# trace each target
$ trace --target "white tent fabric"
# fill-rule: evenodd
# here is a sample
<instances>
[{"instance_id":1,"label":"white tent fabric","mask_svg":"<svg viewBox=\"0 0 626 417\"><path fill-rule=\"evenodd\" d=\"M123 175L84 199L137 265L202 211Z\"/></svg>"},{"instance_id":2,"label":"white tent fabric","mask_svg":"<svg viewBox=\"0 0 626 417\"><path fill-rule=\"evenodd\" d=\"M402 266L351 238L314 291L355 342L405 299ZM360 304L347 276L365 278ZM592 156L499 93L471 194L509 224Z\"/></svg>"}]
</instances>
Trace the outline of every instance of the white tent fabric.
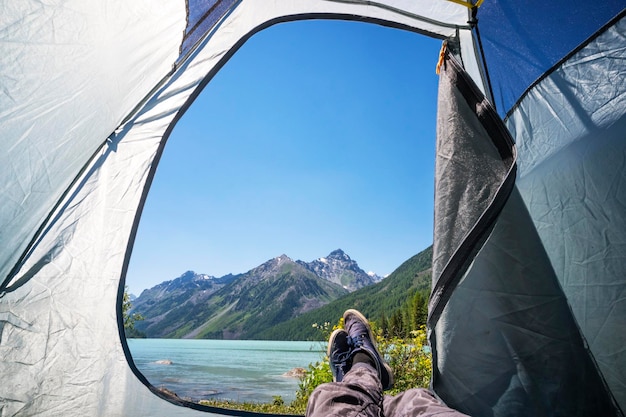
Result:
<instances>
[{"instance_id":1,"label":"white tent fabric","mask_svg":"<svg viewBox=\"0 0 626 417\"><path fill-rule=\"evenodd\" d=\"M124 275L143 202L168 136L177 119L229 57L256 31L283 21L314 18L346 18L384 24L451 40L450 47L479 87L485 91L475 36L468 24L469 8L452 2L424 0L242 0L235 2L189 51L183 45L191 1L175 0L40 1L25 0L0 5L0 192L0 386L0 416L188 416L220 411L186 404L182 407L157 396L141 375L135 374L120 327ZM518 186L524 207L514 191L511 206L527 208L566 296L585 299L573 312L620 404L624 407L624 339L614 336L624 325L624 197L624 49L605 45L623 44L624 24L619 23L533 88L509 118L509 128L518 144L521 175ZM469 277L480 265L489 270L489 258L478 257L443 312L448 325ZM591 219L593 224L582 234L591 240L580 243L580 233L566 234ZM561 183L553 182L566 166L573 176ZM565 208L574 208L566 223L554 218ZM453 363L443 350L438 352L442 369ZM490 237L496 236L507 222L507 209ZM209 13L219 0L196 2ZM449 329L434 331L439 341L448 337ZM608 171L600 167L608 156L615 162ZM592 179L581 193L578 179ZM501 247L488 242L481 254ZM560 235L579 242L553 242ZM572 194L582 196L579 202L568 198ZM590 284L600 274L600 286ZM541 252L544 248L530 247L529 252ZM588 146L602 140L605 147ZM562 91L573 94L563 101Z\"/></svg>"},{"instance_id":2,"label":"white tent fabric","mask_svg":"<svg viewBox=\"0 0 626 417\"><path fill-rule=\"evenodd\" d=\"M156 8L151 1L125 2L65 2L62 9L56 2L21 1L3 5L0 15L1 68L0 121L0 164L3 180L0 191L3 203L0 207L0 276L4 279L19 261L20 257L56 202L95 152L128 114L170 70L177 57L185 22L184 5L167 2Z\"/></svg>"},{"instance_id":3,"label":"white tent fabric","mask_svg":"<svg viewBox=\"0 0 626 417\"><path fill-rule=\"evenodd\" d=\"M185 2L86 2L79 0L44 5L38 2L22 2L2 11L2 72L8 75L0 99L0 170L2 177L0 223L2 232L1 275L4 282L0 308L0 400L2 416L44 415L49 416L182 416L199 414L195 409L179 407L157 397L130 368L116 317L120 314L121 277L129 255L128 247L144 192L173 121L204 79L208 79L255 29L283 20L314 17L317 13L361 16L433 33L442 37L455 35L455 20L466 26L467 8L456 5L435 8L427 1L420 2L426 20L412 14L419 10L417 2L399 1L379 5L357 2L242 2L222 20L185 61L176 65L186 20ZM446 22L441 27L432 20Z\"/></svg>"}]
</instances>

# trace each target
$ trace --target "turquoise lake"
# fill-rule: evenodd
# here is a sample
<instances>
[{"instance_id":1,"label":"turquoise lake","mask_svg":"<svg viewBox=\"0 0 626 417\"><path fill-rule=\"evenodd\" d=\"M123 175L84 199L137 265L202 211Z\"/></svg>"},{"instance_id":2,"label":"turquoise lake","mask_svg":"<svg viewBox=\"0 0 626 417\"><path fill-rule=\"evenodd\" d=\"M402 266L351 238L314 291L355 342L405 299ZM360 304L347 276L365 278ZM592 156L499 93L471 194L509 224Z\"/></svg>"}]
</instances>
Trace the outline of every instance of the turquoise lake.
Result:
<instances>
[{"instance_id":1,"label":"turquoise lake","mask_svg":"<svg viewBox=\"0 0 626 417\"><path fill-rule=\"evenodd\" d=\"M309 363L314 363L321 360L325 354L326 343L320 342L212 340L162 339L128 339L128 343L135 365L144 376L157 388L164 387L174 392L180 397L197 401L203 399L225 399L250 402L271 402L274 396L280 395L287 403L293 400L298 386L298 378L283 376L289 371L298 367L306 369Z\"/></svg>"}]
</instances>

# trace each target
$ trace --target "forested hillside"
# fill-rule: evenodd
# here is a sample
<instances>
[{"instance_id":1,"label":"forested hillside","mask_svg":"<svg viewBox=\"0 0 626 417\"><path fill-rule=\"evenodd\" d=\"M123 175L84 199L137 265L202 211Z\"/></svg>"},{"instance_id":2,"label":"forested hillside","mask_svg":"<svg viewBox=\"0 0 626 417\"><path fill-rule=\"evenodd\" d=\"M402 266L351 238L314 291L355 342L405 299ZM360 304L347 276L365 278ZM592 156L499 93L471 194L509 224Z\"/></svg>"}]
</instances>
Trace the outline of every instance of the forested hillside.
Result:
<instances>
[{"instance_id":1,"label":"forested hillside","mask_svg":"<svg viewBox=\"0 0 626 417\"><path fill-rule=\"evenodd\" d=\"M317 340L322 336L318 330L311 325L315 323L320 324L327 322L335 324L347 308L356 308L366 315L369 319L377 322L389 334L403 334L416 328L421 324L425 324L428 298L431 282L432 245L405 262L390 275L379 283L366 287L346 295L322 307L304 314L296 318L270 328L256 335L258 338L280 340Z\"/></svg>"}]
</instances>

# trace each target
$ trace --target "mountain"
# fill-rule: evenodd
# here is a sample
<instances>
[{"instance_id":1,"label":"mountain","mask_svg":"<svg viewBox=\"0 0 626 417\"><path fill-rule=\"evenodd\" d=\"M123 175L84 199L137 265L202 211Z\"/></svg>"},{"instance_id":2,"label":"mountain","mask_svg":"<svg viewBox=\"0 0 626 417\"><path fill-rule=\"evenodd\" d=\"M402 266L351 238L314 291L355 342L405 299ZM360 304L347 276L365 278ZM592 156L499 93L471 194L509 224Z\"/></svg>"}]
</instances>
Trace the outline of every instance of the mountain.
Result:
<instances>
[{"instance_id":1,"label":"mountain","mask_svg":"<svg viewBox=\"0 0 626 417\"><path fill-rule=\"evenodd\" d=\"M315 323L336 323L342 316L344 311L350 308L356 308L372 320L378 320L384 315L389 316L403 305L419 291L427 299L431 286L432 246L405 261L391 274L380 282L360 289L350 293L318 309L311 311L291 320L279 324L260 333L256 336L261 339L286 340L317 340L321 337L319 331L311 326Z\"/></svg>"},{"instance_id":2,"label":"mountain","mask_svg":"<svg viewBox=\"0 0 626 417\"><path fill-rule=\"evenodd\" d=\"M136 323L137 329L146 333L148 337L251 339L266 329L323 305L347 293L346 289L339 285L319 277L302 263L295 262L285 255L281 255L243 274L218 278L199 275L189 272L174 280L166 282L143 292L137 299L132 311L143 315L146 320Z\"/></svg>"},{"instance_id":3,"label":"mountain","mask_svg":"<svg viewBox=\"0 0 626 417\"><path fill-rule=\"evenodd\" d=\"M213 277L205 274L197 274L192 271L187 271L179 277L173 280L166 281L150 289L144 290L140 295L132 301L132 313L139 312L143 317L150 318L150 322L160 321L175 305L181 308L186 305L188 309L192 305L200 304L206 302L212 294L234 280L234 276L230 274L220 278ZM137 322L138 327L145 326L145 322Z\"/></svg>"},{"instance_id":4,"label":"mountain","mask_svg":"<svg viewBox=\"0 0 626 417\"><path fill-rule=\"evenodd\" d=\"M399 305L419 288L426 292L430 285L430 267L432 252L428 249L407 261L384 280L374 274L365 272L340 248L325 257L310 262L294 261L285 255L278 256L243 274L234 275L230 274L219 278L190 271L173 280L164 282L143 292L134 301L131 313L139 313L146 319L135 324L136 328L151 337L180 338L273 339L313 339L320 336L312 333L311 323L336 322L346 308L358 308L370 316L392 309Z\"/></svg>"},{"instance_id":5,"label":"mountain","mask_svg":"<svg viewBox=\"0 0 626 417\"><path fill-rule=\"evenodd\" d=\"M333 251L326 257L319 258L309 263L298 260L297 262L320 277L334 283L341 285L349 291L353 291L372 284L381 279L374 274L369 274L363 271L354 260L352 260L341 248Z\"/></svg>"}]
</instances>

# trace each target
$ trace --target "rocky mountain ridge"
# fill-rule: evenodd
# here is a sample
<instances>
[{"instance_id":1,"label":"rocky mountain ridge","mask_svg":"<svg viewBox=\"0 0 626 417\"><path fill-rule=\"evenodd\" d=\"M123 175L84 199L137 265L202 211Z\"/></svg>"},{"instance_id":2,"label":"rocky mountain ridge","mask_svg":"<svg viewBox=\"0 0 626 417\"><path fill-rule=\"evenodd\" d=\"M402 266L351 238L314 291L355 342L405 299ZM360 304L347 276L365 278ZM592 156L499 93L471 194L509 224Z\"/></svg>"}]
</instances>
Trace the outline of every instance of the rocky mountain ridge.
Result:
<instances>
[{"instance_id":1,"label":"rocky mountain ridge","mask_svg":"<svg viewBox=\"0 0 626 417\"><path fill-rule=\"evenodd\" d=\"M327 257L322 257L308 263L301 261L296 261L320 277L340 285L351 292L365 286L370 285L383 279L372 273L366 273L358 266L357 262L353 260L344 252L340 249L332 251Z\"/></svg>"},{"instance_id":2,"label":"rocky mountain ridge","mask_svg":"<svg viewBox=\"0 0 626 417\"><path fill-rule=\"evenodd\" d=\"M306 312L320 307L352 291L374 283L376 279L359 268L357 263L339 249L332 252L326 257L311 262L295 261L283 254L264 263L243 274L234 275L230 274L219 278L190 271L173 280L167 281L144 291L134 300L132 312L140 313L146 320L137 323L136 327L151 337L190 338L253 338L268 328Z\"/></svg>"}]
</instances>

